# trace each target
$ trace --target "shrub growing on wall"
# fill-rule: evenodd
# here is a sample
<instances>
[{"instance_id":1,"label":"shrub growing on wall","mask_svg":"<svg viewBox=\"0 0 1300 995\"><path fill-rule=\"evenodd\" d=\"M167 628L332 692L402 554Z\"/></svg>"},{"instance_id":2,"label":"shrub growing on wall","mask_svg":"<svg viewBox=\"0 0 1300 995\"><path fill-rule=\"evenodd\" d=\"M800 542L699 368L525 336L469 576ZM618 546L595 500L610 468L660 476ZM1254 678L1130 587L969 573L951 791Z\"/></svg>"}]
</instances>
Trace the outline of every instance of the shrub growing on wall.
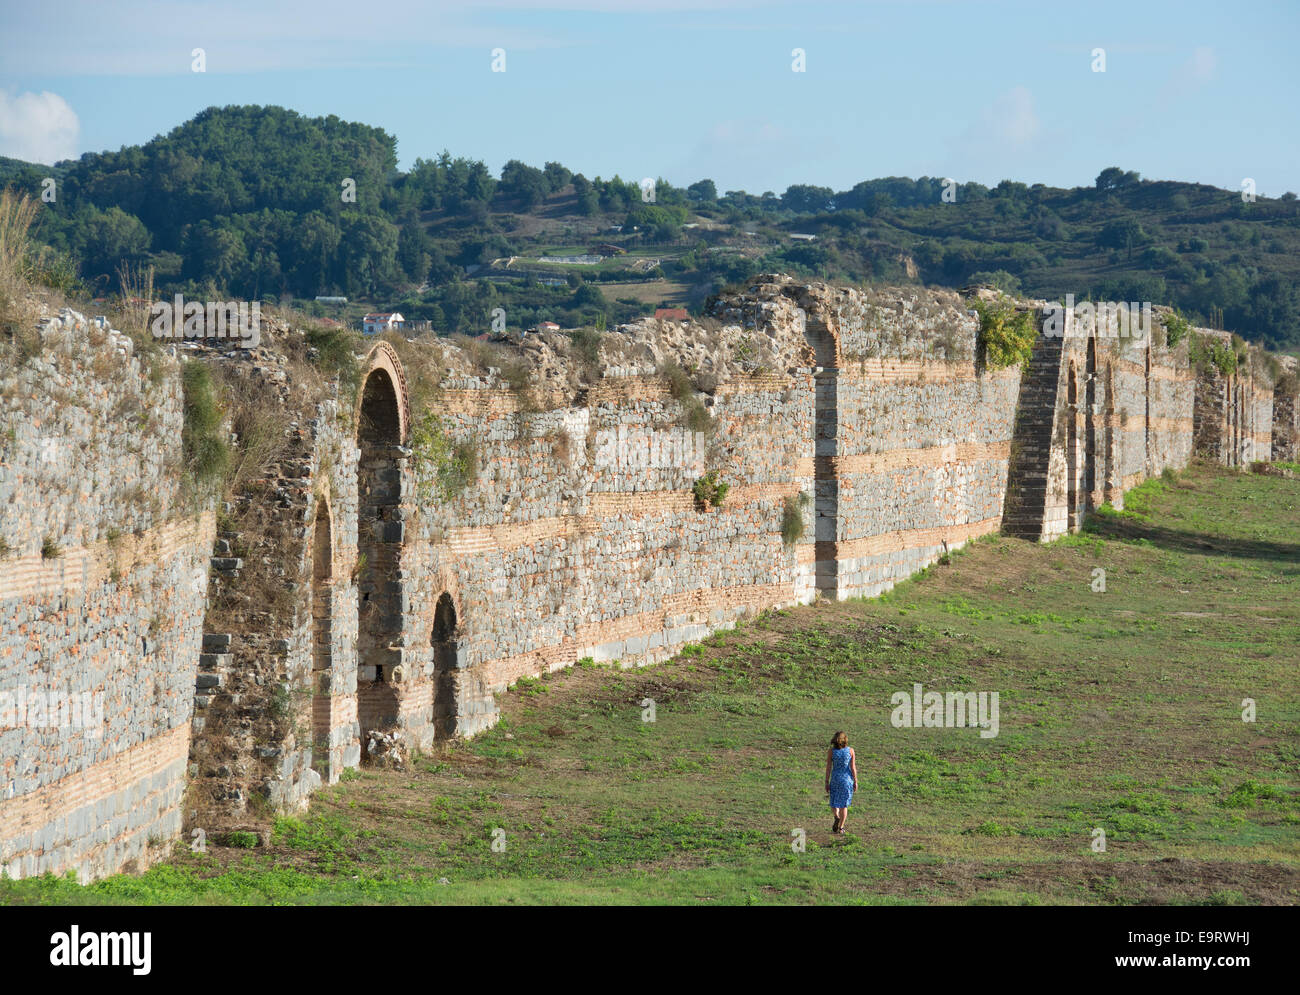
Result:
<instances>
[{"instance_id":1,"label":"shrub growing on wall","mask_svg":"<svg viewBox=\"0 0 1300 995\"><path fill-rule=\"evenodd\" d=\"M680 423L691 431L709 433L712 428L712 417L696 393L696 387L687 371L675 362L669 360L660 367L659 372L667 381L671 396L678 401L681 407Z\"/></svg>"},{"instance_id":2,"label":"shrub growing on wall","mask_svg":"<svg viewBox=\"0 0 1300 995\"><path fill-rule=\"evenodd\" d=\"M583 327L568 332L574 352L581 358L583 362L594 367L599 361L599 355L603 337L601 331Z\"/></svg>"},{"instance_id":3,"label":"shrub growing on wall","mask_svg":"<svg viewBox=\"0 0 1300 995\"><path fill-rule=\"evenodd\" d=\"M784 545L793 546L803 534L805 526L802 510L809 503L809 497L804 491L794 495L790 495L785 498L781 528L781 532Z\"/></svg>"},{"instance_id":4,"label":"shrub growing on wall","mask_svg":"<svg viewBox=\"0 0 1300 995\"><path fill-rule=\"evenodd\" d=\"M340 411L350 414L361 382L361 369L355 353L359 346L356 334L348 329L328 328L311 328L306 331L306 340L316 351L313 362L328 377L337 378L339 385Z\"/></svg>"},{"instance_id":5,"label":"shrub growing on wall","mask_svg":"<svg viewBox=\"0 0 1300 995\"><path fill-rule=\"evenodd\" d=\"M996 301L974 300L973 306L979 316L980 324L978 339L979 352L983 357L985 367L990 370L996 370L1015 365L1025 366L1030 359L1036 334L1032 313L1027 311L1017 312L1012 301L1001 295Z\"/></svg>"},{"instance_id":6,"label":"shrub growing on wall","mask_svg":"<svg viewBox=\"0 0 1300 995\"><path fill-rule=\"evenodd\" d=\"M1191 362L1198 370L1205 371L1212 367L1217 369L1224 377L1230 376L1236 372L1238 367L1238 357L1231 345L1209 336L1196 335L1192 338L1189 354Z\"/></svg>"},{"instance_id":7,"label":"shrub growing on wall","mask_svg":"<svg viewBox=\"0 0 1300 995\"><path fill-rule=\"evenodd\" d=\"M440 497L444 500L451 500L477 478L477 445L470 441L453 441L445 430L442 417L427 410L413 425L410 435L411 458L421 496L426 499Z\"/></svg>"},{"instance_id":8,"label":"shrub growing on wall","mask_svg":"<svg viewBox=\"0 0 1300 995\"><path fill-rule=\"evenodd\" d=\"M1175 310L1164 316L1162 320L1166 337L1166 344L1169 348L1173 348L1181 341L1187 337L1191 328L1190 322Z\"/></svg>"},{"instance_id":9,"label":"shrub growing on wall","mask_svg":"<svg viewBox=\"0 0 1300 995\"><path fill-rule=\"evenodd\" d=\"M206 489L222 477L229 463L229 451L221 432L223 412L210 372L202 363L192 360L184 365L182 377L183 397L183 419L182 446L186 472L199 487Z\"/></svg>"},{"instance_id":10,"label":"shrub growing on wall","mask_svg":"<svg viewBox=\"0 0 1300 995\"><path fill-rule=\"evenodd\" d=\"M697 507L701 510L711 507L718 508L722 507L729 489L729 485L719 479L720 475L718 470L711 470L693 484L693 491Z\"/></svg>"}]
</instances>

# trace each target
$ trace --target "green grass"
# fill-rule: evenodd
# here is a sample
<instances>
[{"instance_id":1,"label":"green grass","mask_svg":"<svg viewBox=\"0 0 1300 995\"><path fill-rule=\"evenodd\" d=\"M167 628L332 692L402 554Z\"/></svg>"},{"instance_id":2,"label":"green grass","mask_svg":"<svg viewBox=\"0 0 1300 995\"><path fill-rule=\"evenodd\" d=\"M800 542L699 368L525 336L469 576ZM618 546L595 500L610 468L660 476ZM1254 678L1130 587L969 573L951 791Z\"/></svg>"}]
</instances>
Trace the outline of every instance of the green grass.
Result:
<instances>
[{"instance_id":1,"label":"green grass","mask_svg":"<svg viewBox=\"0 0 1300 995\"><path fill-rule=\"evenodd\" d=\"M408 773L366 770L315 795L309 815L276 820L269 847L185 847L141 876L118 876L85 888L54 878L0 883L2 902L621 904L651 903L1294 904L1300 897L1300 684L1300 481L1200 468L1144 487L1127 512L1094 518L1090 532L1045 546L994 537L975 542L881 598L773 612L691 646L669 664L624 671L592 663L521 684L504 698L502 723L488 733L415 761ZM917 682L929 690L999 691L1000 735L985 740L973 729L896 729L890 723L890 695ZM836 729L848 730L862 778L844 837L832 836L821 782L827 740ZM1097 566L1107 571L1104 594L1089 583ZM645 697L656 702L656 722L641 721ZM791 850L796 828L807 834L804 853ZM1256 722L1241 720L1246 698L1255 701ZM1090 848L1097 828L1105 830L1105 853ZM505 830L505 851L491 848L496 828Z\"/></svg>"}]
</instances>

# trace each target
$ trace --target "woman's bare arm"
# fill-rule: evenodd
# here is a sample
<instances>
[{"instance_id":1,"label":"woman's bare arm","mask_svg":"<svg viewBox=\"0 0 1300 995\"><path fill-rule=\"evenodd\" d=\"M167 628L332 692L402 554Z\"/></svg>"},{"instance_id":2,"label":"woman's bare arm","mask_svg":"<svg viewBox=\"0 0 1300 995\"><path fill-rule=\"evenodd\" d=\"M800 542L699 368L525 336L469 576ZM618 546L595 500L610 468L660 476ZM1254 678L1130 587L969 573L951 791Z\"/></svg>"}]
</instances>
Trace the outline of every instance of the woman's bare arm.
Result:
<instances>
[{"instance_id":1,"label":"woman's bare arm","mask_svg":"<svg viewBox=\"0 0 1300 995\"><path fill-rule=\"evenodd\" d=\"M850 748L850 766L855 790L858 783L858 774L856 768L856 757L855 752Z\"/></svg>"},{"instance_id":2,"label":"woman's bare arm","mask_svg":"<svg viewBox=\"0 0 1300 995\"><path fill-rule=\"evenodd\" d=\"M829 791L832 766L832 752L828 750L826 759L825 780L825 786L827 791Z\"/></svg>"}]
</instances>

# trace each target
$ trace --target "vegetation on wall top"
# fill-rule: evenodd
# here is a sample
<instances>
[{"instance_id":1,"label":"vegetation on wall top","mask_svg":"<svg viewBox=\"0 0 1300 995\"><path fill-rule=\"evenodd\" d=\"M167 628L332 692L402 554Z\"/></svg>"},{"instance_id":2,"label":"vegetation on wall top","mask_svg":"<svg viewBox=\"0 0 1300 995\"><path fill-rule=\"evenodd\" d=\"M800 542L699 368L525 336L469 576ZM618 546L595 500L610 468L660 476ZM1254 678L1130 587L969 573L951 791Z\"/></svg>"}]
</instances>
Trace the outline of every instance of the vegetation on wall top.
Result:
<instances>
[{"instance_id":1,"label":"vegetation on wall top","mask_svg":"<svg viewBox=\"0 0 1300 995\"><path fill-rule=\"evenodd\" d=\"M1163 316L1162 323L1164 328L1167 347L1172 348L1187 337L1192 327L1190 322L1175 309Z\"/></svg>"},{"instance_id":2,"label":"vegetation on wall top","mask_svg":"<svg viewBox=\"0 0 1300 995\"><path fill-rule=\"evenodd\" d=\"M182 374L183 398L183 414L182 446L185 469L190 479L202 490L209 491L223 478L230 461L230 452L222 433L223 409L216 386L207 367L198 361L190 360L184 364Z\"/></svg>"},{"instance_id":3,"label":"vegetation on wall top","mask_svg":"<svg viewBox=\"0 0 1300 995\"><path fill-rule=\"evenodd\" d=\"M1189 354L1192 364L1200 371L1207 371L1211 368L1217 369L1224 378L1232 375L1238 370L1238 355L1229 343L1225 343L1216 337L1194 334L1191 339Z\"/></svg>"},{"instance_id":4,"label":"vegetation on wall top","mask_svg":"<svg viewBox=\"0 0 1300 995\"><path fill-rule=\"evenodd\" d=\"M1017 311L1012 300L1001 294L994 302L976 298L971 302L980 320L977 342L979 352L987 369L998 370L1014 365L1026 366L1031 356L1033 344L1037 336L1032 311Z\"/></svg>"}]
</instances>

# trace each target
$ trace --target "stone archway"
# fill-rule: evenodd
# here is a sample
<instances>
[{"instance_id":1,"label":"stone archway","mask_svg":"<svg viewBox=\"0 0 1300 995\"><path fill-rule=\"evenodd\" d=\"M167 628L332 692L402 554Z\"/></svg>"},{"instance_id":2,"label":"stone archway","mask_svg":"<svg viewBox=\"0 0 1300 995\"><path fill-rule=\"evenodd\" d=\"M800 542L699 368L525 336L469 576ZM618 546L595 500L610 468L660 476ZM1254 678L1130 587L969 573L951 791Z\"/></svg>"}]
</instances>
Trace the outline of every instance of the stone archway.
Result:
<instances>
[{"instance_id":1,"label":"stone archway","mask_svg":"<svg viewBox=\"0 0 1300 995\"><path fill-rule=\"evenodd\" d=\"M357 413L358 472L357 563L357 704L363 753L371 730L394 730L400 719L401 685L407 677L403 663L404 602L400 560L405 539L405 515L403 511L403 445L410 420L405 385L395 353L384 343L372 350L370 367L361 389Z\"/></svg>"},{"instance_id":2,"label":"stone archway","mask_svg":"<svg viewBox=\"0 0 1300 995\"><path fill-rule=\"evenodd\" d=\"M1068 369L1067 403L1065 415L1067 424L1066 455L1066 500L1067 510L1066 527L1067 531L1073 531L1078 523L1079 485L1078 420L1078 391L1076 369L1072 361Z\"/></svg>"},{"instance_id":3,"label":"stone archway","mask_svg":"<svg viewBox=\"0 0 1300 995\"><path fill-rule=\"evenodd\" d=\"M1114 504L1121 499L1122 489L1115 478L1116 470L1116 451L1118 444L1119 435L1116 423L1113 364L1107 363L1104 387L1105 395L1105 415L1104 420L1105 436L1104 477L1104 501Z\"/></svg>"},{"instance_id":4,"label":"stone archway","mask_svg":"<svg viewBox=\"0 0 1300 995\"><path fill-rule=\"evenodd\" d=\"M1153 471L1151 443L1151 349L1148 343L1144 352L1144 448L1144 476L1150 476Z\"/></svg>"},{"instance_id":5,"label":"stone archway","mask_svg":"<svg viewBox=\"0 0 1300 995\"><path fill-rule=\"evenodd\" d=\"M1085 421L1083 489L1087 509L1092 509L1105 500L1102 496L1104 485L1098 483L1098 455L1097 432L1095 413L1097 406L1097 370L1096 337L1089 337L1087 344L1085 374Z\"/></svg>"},{"instance_id":6,"label":"stone archway","mask_svg":"<svg viewBox=\"0 0 1300 995\"><path fill-rule=\"evenodd\" d=\"M432 718L435 737L441 738L452 735L458 710L455 675L458 661L458 647L459 633L456 606L450 593L444 591L436 601L431 638L434 671L433 684Z\"/></svg>"},{"instance_id":7,"label":"stone archway","mask_svg":"<svg viewBox=\"0 0 1300 995\"><path fill-rule=\"evenodd\" d=\"M333 549L331 515L327 502L318 497L312 541L312 622L311 637L312 659L312 767L325 782L329 782L333 760L331 753L333 640Z\"/></svg>"},{"instance_id":8,"label":"stone archway","mask_svg":"<svg viewBox=\"0 0 1300 995\"><path fill-rule=\"evenodd\" d=\"M1226 394L1227 399L1228 451L1224 463L1230 467L1238 465L1238 454L1240 450L1240 425L1239 416L1240 392L1236 376L1232 375L1228 378Z\"/></svg>"}]
</instances>

